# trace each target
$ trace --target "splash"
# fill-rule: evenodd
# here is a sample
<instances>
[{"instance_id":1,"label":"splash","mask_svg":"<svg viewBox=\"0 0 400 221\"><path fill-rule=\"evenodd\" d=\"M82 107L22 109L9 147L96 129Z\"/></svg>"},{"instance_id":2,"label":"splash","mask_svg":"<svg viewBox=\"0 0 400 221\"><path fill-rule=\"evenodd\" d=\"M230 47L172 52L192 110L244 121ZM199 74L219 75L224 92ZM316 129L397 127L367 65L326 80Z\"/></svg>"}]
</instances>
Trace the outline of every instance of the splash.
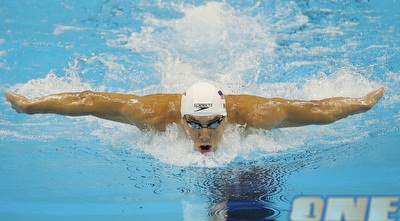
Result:
<instances>
[{"instance_id":1,"label":"splash","mask_svg":"<svg viewBox=\"0 0 400 221\"><path fill-rule=\"evenodd\" d=\"M303 59L303 56L322 56L339 51L332 47L314 46L307 48L302 44L305 39L314 35L340 36L344 33L334 28L308 30L303 27L309 24L309 19L294 2L276 5L276 14L269 15L253 13L261 4L256 5L248 10L240 11L225 2L210 2L204 5L197 6L182 4L161 4L157 6L177 10L182 15L169 19L161 19L149 13L143 15L143 24L141 31L111 30L107 32L107 48L123 48L123 54L110 52L101 54L78 55L65 70L65 77L51 70L46 77L31 80L27 83L14 85L11 90L32 97L69 91L100 90L108 89L113 92L145 94L159 92L181 93L183 89L200 80L209 80L220 84L225 93L247 93L267 97L281 97L291 99L318 99L335 96L361 96L378 87L379 83L368 80L364 75L349 67L337 68L331 73L318 71L309 77L289 75L288 72L317 64L327 64L327 60L320 61ZM77 119L78 125L64 129L73 131L67 134L61 133L55 135L54 131L45 132L61 138L69 138L82 133L74 129L78 126L92 122L88 133L103 146L135 156L138 152L147 154L165 163L182 166L195 166L216 167L228 164L236 159L255 160L278 155L288 150L337 145L361 138L369 131L363 131L352 125L355 121L341 122L326 126L311 126L304 128L290 128L270 131L258 130L245 131L241 128L232 125L227 128L222 144L216 152L204 155L194 151L191 142L177 125L171 125L165 133L143 132L134 127L89 117ZM60 25L53 32L57 35L62 35L64 31L86 31L83 29ZM126 67L137 64L144 65L137 69ZM399 79L394 72L390 79ZM129 52L136 60L130 62ZM344 24L351 28L356 24ZM338 58L339 63L347 63Z\"/></svg>"},{"instance_id":2,"label":"splash","mask_svg":"<svg viewBox=\"0 0 400 221\"><path fill-rule=\"evenodd\" d=\"M115 47L122 46L133 51L141 53L155 53L157 58L154 65L158 72L162 74L161 83L166 91L180 91L182 86L186 86L203 79L207 79L217 82L222 82L227 86L233 86L244 83L242 76L249 75L254 76L260 72L260 55L273 55L275 44L274 38L269 32L268 27L259 22L259 18L237 11L226 3L210 2L204 5L196 7L179 4L178 8L183 15L182 19L160 20L148 14L145 19L145 24L140 33L134 32L130 35L124 35L117 39L108 41L108 45Z\"/></svg>"},{"instance_id":3,"label":"splash","mask_svg":"<svg viewBox=\"0 0 400 221\"><path fill-rule=\"evenodd\" d=\"M66 75L61 77L57 76L55 72L51 71L43 78L33 79L25 83L21 84L17 84L11 87L11 90L21 94L25 95L29 98L44 96L57 93L66 92L80 91L85 90L93 90L92 86L86 82L82 82L82 80L78 70L78 58L72 64L71 62L69 68L65 69Z\"/></svg>"}]
</instances>

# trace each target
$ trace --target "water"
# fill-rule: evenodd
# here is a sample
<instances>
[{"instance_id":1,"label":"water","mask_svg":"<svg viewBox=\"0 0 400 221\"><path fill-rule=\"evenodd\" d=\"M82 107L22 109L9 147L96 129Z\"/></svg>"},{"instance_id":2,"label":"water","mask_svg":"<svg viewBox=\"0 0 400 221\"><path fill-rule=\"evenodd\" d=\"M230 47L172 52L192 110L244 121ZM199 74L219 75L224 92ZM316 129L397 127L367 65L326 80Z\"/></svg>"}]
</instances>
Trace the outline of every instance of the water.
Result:
<instances>
[{"instance_id":1,"label":"water","mask_svg":"<svg viewBox=\"0 0 400 221\"><path fill-rule=\"evenodd\" d=\"M254 130L250 133L234 126L227 128L223 143L217 152L205 156L193 151L189 140L172 124L166 133L142 132L133 127L90 117L75 118L52 115L20 115L15 113L2 96L0 120L0 220L27 219L31 220L76 219L103 220L222 220L227 217L231 220L288 220L292 198L301 195L391 195L399 193L399 86L400 4L396 1L255 1L246 3L233 1L218 2L204 1L110 1L2 1L0 5L0 90L13 91L32 97L67 91L95 90L143 95L156 92L179 93L193 83L202 80L211 80L221 85L225 93L246 93L269 97L282 97L290 99L318 99L335 96L359 97L381 86L385 87L385 97L368 113L352 116L329 125L282 129L270 131Z\"/></svg>"}]
</instances>

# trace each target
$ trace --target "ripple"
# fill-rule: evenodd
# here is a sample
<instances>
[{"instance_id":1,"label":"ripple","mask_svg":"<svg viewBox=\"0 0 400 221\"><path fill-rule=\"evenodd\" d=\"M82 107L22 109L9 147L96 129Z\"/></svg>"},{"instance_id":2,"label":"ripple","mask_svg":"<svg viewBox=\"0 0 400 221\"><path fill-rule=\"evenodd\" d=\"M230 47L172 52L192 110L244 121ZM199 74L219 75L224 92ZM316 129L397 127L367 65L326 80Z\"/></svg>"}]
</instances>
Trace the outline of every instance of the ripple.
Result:
<instances>
[{"instance_id":1,"label":"ripple","mask_svg":"<svg viewBox=\"0 0 400 221\"><path fill-rule=\"evenodd\" d=\"M226 202L219 202L221 203L211 204L209 207L207 213L208 220L226 220L227 216L227 212L228 212L226 204Z\"/></svg>"},{"instance_id":2,"label":"ripple","mask_svg":"<svg viewBox=\"0 0 400 221\"><path fill-rule=\"evenodd\" d=\"M190 188L184 187L177 187L176 189L182 194L183 194L187 195L191 193L191 192Z\"/></svg>"}]
</instances>

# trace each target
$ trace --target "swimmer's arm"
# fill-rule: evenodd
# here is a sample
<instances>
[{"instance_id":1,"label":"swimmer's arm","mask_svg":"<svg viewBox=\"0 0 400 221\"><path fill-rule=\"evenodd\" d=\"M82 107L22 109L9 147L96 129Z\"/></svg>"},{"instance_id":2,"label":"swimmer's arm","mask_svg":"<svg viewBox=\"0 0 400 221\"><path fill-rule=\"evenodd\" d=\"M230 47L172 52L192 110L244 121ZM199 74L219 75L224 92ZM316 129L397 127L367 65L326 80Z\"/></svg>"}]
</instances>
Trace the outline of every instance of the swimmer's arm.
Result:
<instances>
[{"instance_id":1,"label":"swimmer's arm","mask_svg":"<svg viewBox=\"0 0 400 221\"><path fill-rule=\"evenodd\" d=\"M83 91L83 92L55 94L37 98L29 99L21 95L12 93L6 93L6 98L11 104L13 109L15 109L18 113L35 114L43 114L50 113L71 116L80 116L91 115L102 118L124 123L132 123L122 115L122 111L125 106L137 98L139 96L112 93L108 93L87 91Z\"/></svg>"},{"instance_id":2,"label":"swimmer's arm","mask_svg":"<svg viewBox=\"0 0 400 221\"><path fill-rule=\"evenodd\" d=\"M248 95L226 95L227 109L229 117L229 123L244 125L248 128L260 128L269 130L275 128L303 126L313 124L328 124L353 114L364 112L372 108L383 95L384 88L381 88L372 92L361 98L355 98L337 97L313 101L289 100L278 98L266 98Z\"/></svg>"},{"instance_id":3,"label":"swimmer's arm","mask_svg":"<svg viewBox=\"0 0 400 221\"><path fill-rule=\"evenodd\" d=\"M285 113L284 117L281 122L275 127L291 127L308 125L313 124L329 124L346 117L352 115L365 112L372 108L379 100L383 95L385 89L381 88L371 92L363 97L359 98L337 97L330 98L314 101L287 100L282 103L282 109Z\"/></svg>"},{"instance_id":4,"label":"swimmer's arm","mask_svg":"<svg viewBox=\"0 0 400 221\"><path fill-rule=\"evenodd\" d=\"M156 94L144 96L138 96L131 94L123 94L87 91L82 92L53 94L48 96L30 99L18 94L10 93L6 93L6 99L10 102L12 106L18 113L37 114L43 114L50 113L71 116L81 116L90 115L101 118L118 122L134 125L142 130L149 129L164 131L167 125L175 122L179 122L180 118L179 110L181 94Z\"/></svg>"}]
</instances>

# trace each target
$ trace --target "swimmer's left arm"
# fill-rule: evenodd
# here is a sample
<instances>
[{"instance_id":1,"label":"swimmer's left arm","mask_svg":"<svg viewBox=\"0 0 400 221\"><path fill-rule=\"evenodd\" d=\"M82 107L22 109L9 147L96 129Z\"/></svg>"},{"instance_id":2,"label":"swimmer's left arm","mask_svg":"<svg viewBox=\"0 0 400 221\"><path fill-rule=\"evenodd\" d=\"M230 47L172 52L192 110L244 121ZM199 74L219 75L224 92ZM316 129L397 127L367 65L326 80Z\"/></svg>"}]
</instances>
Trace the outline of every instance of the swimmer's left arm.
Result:
<instances>
[{"instance_id":1,"label":"swimmer's left arm","mask_svg":"<svg viewBox=\"0 0 400 221\"><path fill-rule=\"evenodd\" d=\"M300 100L289 100L278 98L265 98L257 96L247 95L229 95L225 96L229 118L229 123L244 125L248 128L260 128L269 130L275 128L303 126L313 124L328 124L351 115L367 111L374 106L383 95L384 89L381 88L372 92L361 98L357 98L337 97L319 100L310 101Z\"/></svg>"},{"instance_id":2,"label":"swimmer's left arm","mask_svg":"<svg viewBox=\"0 0 400 221\"><path fill-rule=\"evenodd\" d=\"M284 119L275 127L291 127L308 125L313 124L329 124L346 117L352 115L365 112L371 109L381 98L384 92L384 88L383 87L369 93L363 97L359 98L340 97L336 97L313 101L286 100L283 104L283 109L285 113Z\"/></svg>"}]
</instances>

